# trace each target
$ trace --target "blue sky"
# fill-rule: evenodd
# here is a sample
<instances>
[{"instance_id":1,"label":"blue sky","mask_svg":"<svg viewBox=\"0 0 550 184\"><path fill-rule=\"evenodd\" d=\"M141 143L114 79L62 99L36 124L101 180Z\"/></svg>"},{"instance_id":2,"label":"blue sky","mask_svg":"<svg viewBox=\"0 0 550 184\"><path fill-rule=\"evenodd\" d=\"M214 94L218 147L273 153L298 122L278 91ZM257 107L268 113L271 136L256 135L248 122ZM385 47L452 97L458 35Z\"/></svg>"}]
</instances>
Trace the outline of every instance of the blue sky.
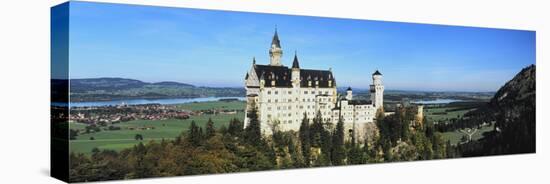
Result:
<instances>
[{"instance_id":1,"label":"blue sky","mask_svg":"<svg viewBox=\"0 0 550 184\"><path fill-rule=\"evenodd\" d=\"M350 86L357 88L366 88L371 82L371 74L378 68L383 75L386 89L445 91L495 91L524 67L535 63L535 31L526 31L448 26L359 20L221 11L79 2L72 2L70 14L70 78L115 77L133 78L149 82L168 81L184 82L202 86L229 87L242 87L245 74L251 67L252 57L256 57L257 64L269 64L268 50L276 25L283 50L283 65L290 65L296 49L302 68L319 69L332 68L339 87Z\"/></svg>"}]
</instances>

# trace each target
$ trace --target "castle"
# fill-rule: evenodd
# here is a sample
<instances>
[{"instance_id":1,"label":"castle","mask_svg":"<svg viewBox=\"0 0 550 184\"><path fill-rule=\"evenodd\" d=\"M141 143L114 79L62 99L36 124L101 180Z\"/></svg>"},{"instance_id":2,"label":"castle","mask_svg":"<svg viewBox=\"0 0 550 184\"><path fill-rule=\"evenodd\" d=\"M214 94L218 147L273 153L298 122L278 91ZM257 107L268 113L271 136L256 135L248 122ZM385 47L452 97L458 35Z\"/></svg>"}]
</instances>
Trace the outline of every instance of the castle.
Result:
<instances>
[{"instance_id":1,"label":"castle","mask_svg":"<svg viewBox=\"0 0 550 184\"><path fill-rule=\"evenodd\" d=\"M245 78L245 84L247 104L247 112L253 106L257 108L262 134L271 134L273 125L277 124L280 131L299 130L304 114L311 121L319 112L324 123L331 123L335 125L341 117L346 131L358 130L356 134L358 138L363 136L369 124L373 126L377 112L383 110L383 99L384 87L382 83L382 74L377 70L372 75L373 82L370 86L370 100L360 100L354 99L351 87L347 89L345 96L340 96L337 92L337 85L335 77L331 69L325 70L304 69L300 67L298 57L295 53L291 68L282 65L281 58L283 54L277 30L275 31L269 52L270 64L266 65L257 64L253 57L252 65ZM249 121L245 115L245 128Z\"/></svg>"}]
</instances>

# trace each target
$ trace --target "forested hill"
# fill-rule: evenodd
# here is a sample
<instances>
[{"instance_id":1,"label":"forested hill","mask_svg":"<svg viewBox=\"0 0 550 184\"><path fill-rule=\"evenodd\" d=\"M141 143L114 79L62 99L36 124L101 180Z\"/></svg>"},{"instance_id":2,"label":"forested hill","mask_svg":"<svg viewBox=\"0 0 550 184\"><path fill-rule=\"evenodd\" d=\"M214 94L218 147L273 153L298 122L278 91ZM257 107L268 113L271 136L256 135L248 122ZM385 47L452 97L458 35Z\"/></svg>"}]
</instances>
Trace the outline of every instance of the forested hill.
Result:
<instances>
[{"instance_id":1,"label":"forested hill","mask_svg":"<svg viewBox=\"0 0 550 184\"><path fill-rule=\"evenodd\" d=\"M168 87L195 87L192 85L183 83L173 82L165 82L151 83L143 82L139 80L132 79L118 78L90 78L88 79L71 79L70 82L71 91L73 92L80 93L84 92L101 90L106 91L110 91L127 90L135 88L141 88L149 86Z\"/></svg>"},{"instance_id":2,"label":"forested hill","mask_svg":"<svg viewBox=\"0 0 550 184\"><path fill-rule=\"evenodd\" d=\"M100 101L124 99L129 99L146 98L150 99L155 98L185 98L208 97L230 97L245 96L245 92L244 88L226 88L204 87L200 87L189 84L176 82L161 82L151 83L133 79L119 78L89 78L87 79L71 79L70 81L71 101Z\"/></svg>"},{"instance_id":3,"label":"forested hill","mask_svg":"<svg viewBox=\"0 0 550 184\"><path fill-rule=\"evenodd\" d=\"M516 106L518 102L528 102L532 100L534 104L524 104L527 105L535 105L534 103L536 88L536 72L535 65L532 65L526 68L525 68L519 73L511 80L507 82L504 86L499 89L491 101L490 105L494 107L501 108L514 108L511 106Z\"/></svg>"},{"instance_id":4,"label":"forested hill","mask_svg":"<svg viewBox=\"0 0 550 184\"><path fill-rule=\"evenodd\" d=\"M535 122L536 118L536 70L534 64L523 69L511 80L507 82L504 86L499 89L486 108L478 110L480 114L484 114L492 119L496 121L495 130L485 137L480 143L465 145L465 156L489 155L500 154L529 153L534 153L536 149L535 141L536 135L536 126Z\"/></svg>"}]
</instances>

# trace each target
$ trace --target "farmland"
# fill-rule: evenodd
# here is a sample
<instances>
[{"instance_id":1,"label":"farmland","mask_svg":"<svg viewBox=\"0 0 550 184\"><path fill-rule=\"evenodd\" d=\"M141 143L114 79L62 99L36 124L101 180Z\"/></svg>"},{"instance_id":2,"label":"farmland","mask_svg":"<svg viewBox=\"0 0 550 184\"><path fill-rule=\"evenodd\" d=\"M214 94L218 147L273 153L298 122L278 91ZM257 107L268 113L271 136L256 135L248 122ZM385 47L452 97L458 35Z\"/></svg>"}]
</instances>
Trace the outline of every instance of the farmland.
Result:
<instances>
[{"instance_id":1,"label":"farmland","mask_svg":"<svg viewBox=\"0 0 550 184\"><path fill-rule=\"evenodd\" d=\"M429 121L436 123L440 122L447 121L454 118L459 118L461 117L468 112L475 109L465 109L461 110L456 108L457 107L450 107L444 106L446 107L433 108L425 109L424 112L427 119Z\"/></svg>"},{"instance_id":2,"label":"farmland","mask_svg":"<svg viewBox=\"0 0 550 184\"><path fill-rule=\"evenodd\" d=\"M469 117L464 117L465 114L478 108L484 102L461 102L457 103L453 103L434 105L427 105L424 110L424 114L427 121L435 124L442 123L452 123L459 119ZM450 140L451 144L455 145L461 142L462 137L467 135L459 130L455 130L453 131L441 132L445 139ZM478 140L483 138L483 133L491 131L495 128L493 124L486 124L477 129L475 133L472 134L472 140Z\"/></svg>"},{"instance_id":3,"label":"farmland","mask_svg":"<svg viewBox=\"0 0 550 184\"><path fill-rule=\"evenodd\" d=\"M444 132L443 131L442 136L451 142L452 145L455 145L461 142L461 138L466 135L467 137L467 135L457 130L458 131ZM494 129L494 125L486 125L477 130L472 136L472 140L474 141L483 138L483 133L491 131Z\"/></svg>"},{"instance_id":4,"label":"farmland","mask_svg":"<svg viewBox=\"0 0 550 184\"><path fill-rule=\"evenodd\" d=\"M204 126L210 117L214 123L215 127L219 128L223 125L227 126L231 119L236 118L242 121L244 117L244 102L239 101L233 102L206 102L185 104L177 105L178 108L194 111L206 111L214 109L231 111L232 110L238 111L232 114L228 113L202 113L192 116L188 119L145 120L135 120L113 124L112 126L121 128L118 130L110 130L106 128L98 132L84 133L77 136L75 140L70 140L70 151L89 154L93 148L104 149L119 150L130 147L142 141L147 142L153 140L172 139L184 132L190 126L191 121L195 121L198 126ZM74 130L79 130L83 132L87 124L72 122L69 127ZM143 136L143 140L135 140L136 133Z\"/></svg>"}]
</instances>

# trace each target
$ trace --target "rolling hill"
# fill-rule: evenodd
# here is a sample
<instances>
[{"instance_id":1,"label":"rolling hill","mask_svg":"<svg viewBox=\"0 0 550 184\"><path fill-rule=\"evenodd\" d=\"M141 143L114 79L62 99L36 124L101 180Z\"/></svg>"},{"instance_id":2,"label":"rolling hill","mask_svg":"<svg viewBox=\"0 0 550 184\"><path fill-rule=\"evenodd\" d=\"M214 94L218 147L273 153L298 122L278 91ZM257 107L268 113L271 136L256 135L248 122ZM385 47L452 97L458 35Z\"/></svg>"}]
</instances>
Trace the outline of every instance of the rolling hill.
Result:
<instances>
[{"instance_id":1,"label":"rolling hill","mask_svg":"<svg viewBox=\"0 0 550 184\"><path fill-rule=\"evenodd\" d=\"M229 97L244 96L245 92L244 88L229 88L201 87L189 84L169 81L152 83L140 81L140 80L121 78L89 78L85 79L70 79L70 100L74 102L83 101L104 101L122 99L141 99L176 98L216 97ZM52 80L52 84L57 83L63 84L58 80Z\"/></svg>"}]
</instances>

